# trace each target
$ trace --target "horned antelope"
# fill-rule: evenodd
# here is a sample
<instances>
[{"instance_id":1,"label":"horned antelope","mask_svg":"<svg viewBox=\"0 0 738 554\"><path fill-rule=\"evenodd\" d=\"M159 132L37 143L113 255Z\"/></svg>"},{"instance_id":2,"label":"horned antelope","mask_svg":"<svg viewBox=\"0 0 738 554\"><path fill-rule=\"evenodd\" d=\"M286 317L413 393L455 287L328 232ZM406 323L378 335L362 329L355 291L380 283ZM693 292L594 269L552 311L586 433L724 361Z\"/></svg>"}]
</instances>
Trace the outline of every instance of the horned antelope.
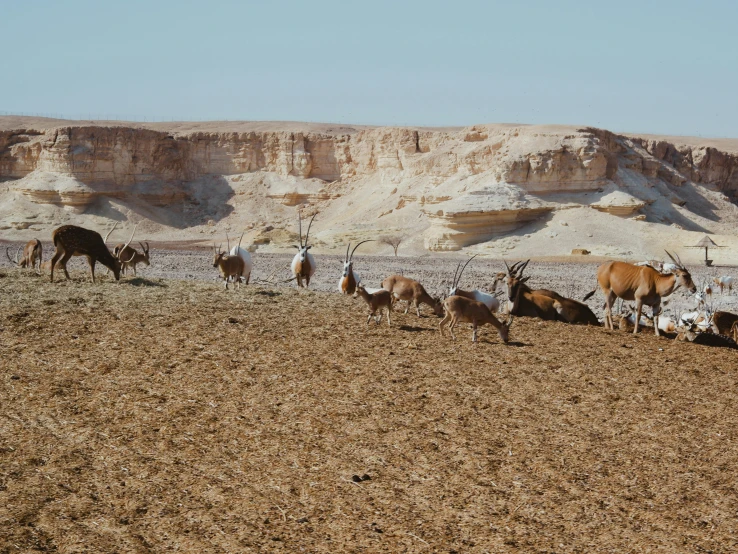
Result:
<instances>
[{"instance_id":1,"label":"horned antelope","mask_svg":"<svg viewBox=\"0 0 738 554\"><path fill-rule=\"evenodd\" d=\"M317 214L313 215L310 221L305 237L304 244L302 240L301 225L301 218L298 211L299 234L300 246L292 245L299 251L294 257L291 264L291 269L293 274L297 280L298 287L302 288L304 279L306 289L309 285L310 279L314 273L316 268L315 258L308 251L312 246L308 245L308 239L311 225Z\"/></svg>"},{"instance_id":2,"label":"horned antelope","mask_svg":"<svg viewBox=\"0 0 738 554\"><path fill-rule=\"evenodd\" d=\"M519 266L520 262L508 267L506 282L510 314L519 316L532 317L537 317L544 320L561 321L572 324L579 324L599 326L600 324L596 316L586 304L564 297L553 291L544 289L532 290L526 284L530 276L523 277L523 272L530 260Z\"/></svg>"},{"instance_id":3,"label":"horned antelope","mask_svg":"<svg viewBox=\"0 0 738 554\"><path fill-rule=\"evenodd\" d=\"M134 277L136 274L136 267L140 262L150 267L150 254L149 243L145 242L146 246L140 242L139 243L142 249L142 253L129 246L124 249L122 243L115 246L114 253L121 263L121 270L124 275L130 267L133 269Z\"/></svg>"},{"instance_id":4,"label":"horned antelope","mask_svg":"<svg viewBox=\"0 0 738 554\"><path fill-rule=\"evenodd\" d=\"M732 288L734 280L732 276L723 275L725 276L715 277L713 280L714 284L720 288L721 295L726 287L731 294Z\"/></svg>"},{"instance_id":5,"label":"horned antelope","mask_svg":"<svg viewBox=\"0 0 738 554\"><path fill-rule=\"evenodd\" d=\"M374 315L377 324L381 322L382 311L386 310L388 326L391 326L391 313L393 301L392 294L388 291L381 289L372 293L368 292L363 285L357 284L355 288L354 296L359 296L367 303L369 310L369 314L367 320L367 326Z\"/></svg>"},{"instance_id":6,"label":"horned antelope","mask_svg":"<svg viewBox=\"0 0 738 554\"><path fill-rule=\"evenodd\" d=\"M625 262L608 262L601 265L598 269L597 280L606 298L605 311L605 328L614 329L612 314L612 306L617 297L627 300L636 300L636 319L633 332L637 334L643 305L651 306L653 310L655 335L659 336L658 318L662 298L670 295L680 286L686 287L693 295L697 290L689 272L681 262L679 258L674 258L667 250L667 254L677 266L673 273L668 275L663 274L648 266L639 267ZM585 296L585 301L596 292L596 288Z\"/></svg>"},{"instance_id":7,"label":"horned antelope","mask_svg":"<svg viewBox=\"0 0 738 554\"><path fill-rule=\"evenodd\" d=\"M495 296L478 290L469 291L461 289L458 286L464 270L467 266L477 255L473 255L462 267L460 261L457 266L452 284L449 291L449 296L459 296L478 301L484 303L492 313L496 313L500 307L500 302ZM497 280L495 278L494 288L496 288Z\"/></svg>"},{"instance_id":8,"label":"horned antelope","mask_svg":"<svg viewBox=\"0 0 738 554\"><path fill-rule=\"evenodd\" d=\"M677 340L690 342L701 345L710 346L724 347L732 349L738 349L738 342L732 337L722 334L716 334L709 332L701 332L697 325L693 324L683 329L677 336Z\"/></svg>"},{"instance_id":9,"label":"horned antelope","mask_svg":"<svg viewBox=\"0 0 738 554\"><path fill-rule=\"evenodd\" d=\"M230 248L228 237L226 233L227 242L230 256L236 256L242 259L244 263L244 267L242 273L239 278L248 285L250 280L250 276L253 268L253 264L251 254L245 249L241 247L241 242L245 233L242 233L237 246Z\"/></svg>"},{"instance_id":10,"label":"horned antelope","mask_svg":"<svg viewBox=\"0 0 738 554\"><path fill-rule=\"evenodd\" d=\"M738 322L738 315L729 312L721 311L716 311L712 316L711 325L713 332L716 334L728 335L736 322Z\"/></svg>"},{"instance_id":11,"label":"horned antelope","mask_svg":"<svg viewBox=\"0 0 738 554\"><path fill-rule=\"evenodd\" d=\"M213 244L214 259L213 262L213 266L218 268L224 281L226 291L228 288L228 283L230 278L234 278L234 288L240 285L240 278L243 273L244 267L244 262L239 256L232 256L221 250L220 247L216 248Z\"/></svg>"},{"instance_id":12,"label":"horned antelope","mask_svg":"<svg viewBox=\"0 0 738 554\"><path fill-rule=\"evenodd\" d=\"M443 316L443 306L440 299L431 297L419 282L399 275L393 275L383 280L381 284L383 289L389 291L395 299L408 302L404 313L407 314L411 305L415 307L418 318L420 314L419 308L420 304L426 304L432 308L435 314L440 317Z\"/></svg>"},{"instance_id":13,"label":"horned antelope","mask_svg":"<svg viewBox=\"0 0 738 554\"><path fill-rule=\"evenodd\" d=\"M21 247L19 247L16 253L15 260L11 259L9 253L10 247L6 248L6 256L11 263L21 268L33 268L38 274L40 272L42 261L42 244L40 240L36 239L32 239L26 243L24 247L22 247L23 255L19 260L19 255L21 251Z\"/></svg>"},{"instance_id":14,"label":"horned antelope","mask_svg":"<svg viewBox=\"0 0 738 554\"><path fill-rule=\"evenodd\" d=\"M443 302L443 307L446 314L439 324L439 330L442 337L444 333L444 326L448 325L453 340L456 340L453 330L458 322L472 323L472 342L477 343L477 330L479 326L489 324L496 328L501 340L506 344L509 339L509 330L514 317L510 315L504 324L497 319L483 302L456 295L446 298Z\"/></svg>"},{"instance_id":15,"label":"horned antelope","mask_svg":"<svg viewBox=\"0 0 738 554\"><path fill-rule=\"evenodd\" d=\"M58 266L62 268L67 279L70 279L66 266L69 259L74 256L86 256L89 264L93 284L95 280L95 263L99 262L112 271L116 280L120 280L120 262L108 249L105 242L117 225L117 223L106 236L104 240L98 232L72 225L61 226L52 232L52 241L56 249L50 264L50 278L52 283L54 278L54 269ZM133 234L128 242L133 239Z\"/></svg>"},{"instance_id":16,"label":"horned antelope","mask_svg":"<svg viewBox=\"0 0 738 554\"><path fill-rule=\"evenodd\" d=\"M360 275L353 270L353 263L352 258L357 248L363 243L373 241L370 239L357 243L349 256L350 243L348 244L344 262L343 273L339 279L338 290L344 294L352 295L356 290L357 285L360 283Z\"/></svg>"}]
</instances>

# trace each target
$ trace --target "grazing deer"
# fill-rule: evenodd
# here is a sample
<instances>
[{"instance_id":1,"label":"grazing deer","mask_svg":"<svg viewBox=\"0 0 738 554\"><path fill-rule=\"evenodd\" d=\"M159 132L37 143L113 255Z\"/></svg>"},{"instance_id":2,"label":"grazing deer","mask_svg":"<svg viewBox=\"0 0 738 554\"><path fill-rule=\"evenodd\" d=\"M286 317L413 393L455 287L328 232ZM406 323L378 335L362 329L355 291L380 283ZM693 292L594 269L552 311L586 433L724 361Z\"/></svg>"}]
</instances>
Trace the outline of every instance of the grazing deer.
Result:
<instances>
[{"instance_id":1,"label":"grazing deer","mask_svg":"<svg viewBox=\"0 0 738 554\"><path fill-rule=\"evenodd\" d=\"M420 317L420 313L419 308L420 304L426 304L432 308L436 316L443 317L443 305L439 298L434 298L430 296L419 282L399 275L393 275L382 281L381 285L383 289L389 291L395 299L408 302L404 313L407 314L411 305L415 307L417 315Z\"/></svg>"},{"instance_id":2,"label":"grazing deer","mask_svg":"<svg viewBox=\"0 0 738 554\"><path fill-rule=\"evenodd\" d=\"M42 244L40 240L36 239L32 239L26 243L24 247L22 247L23 255L20 259L18 258L21 251L21 247L19 247L16 253L15 260L11 259L9 255L10 247L6 248L6 256L11 263L21 268L33 268L38 274L40 272L42 261ZM38 263L38 270L36 267Z\"/></svg>"},{"instance_id":3,"label":"grazing deer","mask_svg":"<svg viewBox=\"0 0 738 554\"><path fill-rule=\"evenodd\" d=\"M633 332L637 334L643 305L651 306L653 310L655 335L659 336L658 316L661 310L661 300L675 291L678 287L683 286L693 295L697 289L688 270L684 266L679 258L674 258L667 250L667 254L677 266L673 273L668 275L663 274L648 266L637 266L623 262L608 262L601 265L598 269L597 280L606 298L605 311L605 328L614 329L612 314L612 307L616 298L636 301L636 319ZM585 301L596 292L596 288L585 296Z\"/></svg>"},{"instance_id":4,"label":"grazing deer","mask_svg":"<svg viewBox=\"0 0 738 554\"><path fill-rule=\"evenodd\" d=\"M387 311L387 318L388 326L391 326L391 313L393 302L392 294L388 291L381 289L373 293L369 293L361 284L356 284L354 296L359 296L367 303L369 310L369 314L367 320L367 326L374 315L376 323L380 324L383 309Z\"/></svg>"},{"instance_id":5,"label":"grazing deer","mask_svg":"<svg viewBox=\"0 0 738 554\"><path fill-rule=\"evenodd\" d=\"M484 303L492 313L496 313L500 307L500 302L495 296L478 290L469 291L458 288L463 272L466 267L477 255L473 255L462 267L460 261L457 266L452 284L449 291L449 296L460 296ZM496 277L492 290L496 289L498 279ZM459 272L460 267L461 271Z\"/></svg>"},{"instance_id":6,"label":"grazing deer","mask_svg":"<svg viewBox=\"0 0 738 554\"><path fill-rule=\"evenodd\" d=\"M338 290L344 294L352 295L356 290L357 285L359 284L361 279L358 273L353 270L353 263L352 258L357 248L363 243L373 241L370 239L358 243L354 248L349 256L350 243L348 244L344 262L343 273L339 279Z\"/></svg>"},{"instance_id":7,"label":"grazing deer","mask_svg":"<svg viewBox=\"0 0 738 554\"><path fill-rule=\"evenodd\" d=\"M213 244L214 259L213 262L213 266L218 268L224 281L226 291L228 287L229 278L233 278L234 282L234 288L239 285L240 288L240 278L243 273L244 267L244 262L239 256L232 256L221 250L220 247L216 248Z\"/></svg>"},{"instance_id":8,"label":"grazing deer","mask_svg":"<svg viewBox=\"0 0 738 554\"><path fill-rule=\"evenodd\" d=\"M737 321L738 323L738 315L729 312L721 311L716 311L712 316L711 325L712 329L715 334L727 335L730 334L732 328Z\"/></svg>"},{"instance_id":9,"label":"grazing deer","mask_svg":"<svg viewBox=\"0 0 738 554\"><path fill-rule=\"evenodd\" d=\"M242 259L244 263L244 267L239 279L248 285L250 280L250 276L253 268L253 264L251 254L245 249L241 247L241 242L245 233L242 233L237 246L235 246L231 249L229 245L228 235L226 234L229 250L229 255L238 257Z\"/></svg>"},{"instance_id":10,"label":"grazing deer","mask_svg":"<svg viewBox=\"0 0 738 554\"><path fill-rule=\"evenodd\" d=\"M715 277L713 280L714 284L718 286L720 289L721 294L723 294L725 288L728 288L729 294L732 292L732 288L734 280L732 276L723 275L725 276Z\"/></svg>"},{"instance_id":11,"label":"grazing deer","mask_svg":"<svg viewBox=\"0 0 738 554\"><path fill-rule=\"evenodd\" d=\"M452 339L456 340L453 330L457 323L462 322L471 323L473 331L472 336L472 342L477 343L477 330L479 326L489 324L496 328L501 339L506 344L509 339L509 330L513 320L513 315L509 316L507 321L503 324L495 317L486 305L482 302L460 296L455 295L447 298L443 301L443 307L445 312L445 316L439 324L439 331L443 337L444 326L448 324Z\"/></svg>"},{"instance_id":12,"label":"grazing deer","mask_svg":"<svg viewBox=\"0 0 738 554\"><path fill-rule=\"evenodd\" d=\"M302 288L304 279L306 289L309 285L310 279L314 273L316 268L315 258L308 251L312 246L308 245L309 232L313 221L317 214L313 215L310 221L304 242L302 241L301 224L301 218L298 211L299 236L300 246L292 245L299 251L294 257L291 264L291 269L293 274L297 280L298 287Z\"/></svg>"},{"instance_id":13,"label":"grazing deer","mask_svg":"<svg viewBox=\"0 0 738 554\"><path fill-rule=\"evenodd\" d=\"M57 266L62 268L68 281L70 278L66 266L68 261L74 256L86 256L90 267L92 282L95 283L95 263L99 262L112 271L116 280L120 280L120 262L108 249L105 242L117 225L117 223L106 236L104 240L98 232L72 225L61 226L52 232L52 241L56 249L55 253L50 263L50 279L53 284L54 270Z\"/></svg>"}]
</instances>

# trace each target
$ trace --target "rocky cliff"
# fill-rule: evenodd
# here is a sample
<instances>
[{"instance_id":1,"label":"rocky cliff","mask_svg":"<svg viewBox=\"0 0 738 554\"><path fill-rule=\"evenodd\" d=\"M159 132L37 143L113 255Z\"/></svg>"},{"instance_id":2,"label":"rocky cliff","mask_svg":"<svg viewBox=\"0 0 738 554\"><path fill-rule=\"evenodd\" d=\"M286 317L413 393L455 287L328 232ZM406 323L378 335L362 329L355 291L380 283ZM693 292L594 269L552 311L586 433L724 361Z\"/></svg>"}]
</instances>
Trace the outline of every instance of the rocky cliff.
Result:
<instances>
[{"instance_id":1,"label":"rocky cliff","mask_svg":"<svg viewBox=\"0 0 738 554\"><path fill-rule=\"evenodd\" d=\"M106 218L139 223L151 237L186 239L250 228L253 240L265 225L293 229L298 208L321 213L315 224L315 237L323 247L337 246L349 240L385 233L406 234L409 249L456 250L474 245L487 248L491 255L521 248L520 240L543 232L558 238L554 250L568 249L573 242L596 252L595 233L587 232L575 237L562 237L562 226L574 232L589 219L597 229L638 220L642 233L669 229L732 235L738 191L738 154L729 148L656 137L621 136L600 129L553 126L489 125L449 129L376 128L284 123L134 124L129 125L47 121L3 121L0 117L0 227L9 230L45 231L65 221L104 225ZM554 228L555 220L578 209L576 220Z\"/></svg>"}]
</instances>

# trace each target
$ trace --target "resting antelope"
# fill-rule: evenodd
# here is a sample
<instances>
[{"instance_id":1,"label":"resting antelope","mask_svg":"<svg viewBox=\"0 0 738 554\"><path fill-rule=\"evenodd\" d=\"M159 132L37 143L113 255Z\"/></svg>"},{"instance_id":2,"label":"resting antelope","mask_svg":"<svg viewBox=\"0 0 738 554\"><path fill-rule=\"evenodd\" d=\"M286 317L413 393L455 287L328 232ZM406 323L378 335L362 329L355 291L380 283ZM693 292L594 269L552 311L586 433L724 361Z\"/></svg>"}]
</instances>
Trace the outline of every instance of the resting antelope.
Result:
<instances>
[{"instance_id":1,"label":"resting antelope","mask_svg":"<svg viewBox=\"0 0 738 554\"><path fill-rule=\"evenodd\" d=\"M431 297L419 282L399 275L393 275L382 281L381 285L383 289L389 291L398 300L402 300L407 302L407 306L404 313L407 314L411 305L415 307L418 317L420 317L419 304L426 304L432 308L435 314L440 317L443 316L443 306L440 299Z\"/></svg>"},{"instance_id":2,"label":"resting antelope","mask_svg":"<svg viewBox=\"0 0 738 554\"><path fill-rule=\"evenodd\" d=\"M701 345L710 346L724 347L732 349L738 349L738 344L734 337L729 336L722 334L715 334L708 332L703 332L694 324L684 328L677 337L677 340L690 342Z\"/></svg>"},{"instance_id":3,"label":"resting antelope","mask_svg":"<svg viewBox=\"0 0 738 554\"><path fill-rule=\"evenodd\" d=\"M10 247L6 248L6 256L11 263L21 268L33 268L38 274L40 272L42 261L42 244L40 240L36 239L32 239L26 243L24 247L22 247L23 255L20 259L18 257L21 251L21 247L19 247L16 253L15 260L11 259L9 255Z\"/></svg>"},{"instance_id":4,"label":"resting antelope","mask_svg":"<svg viewBox=\"0 0 738 554\"><path fill-rule=\"evenodd\" d=\"M523 277L523 272L530 260L521 265L517 263L508 268L508 275L506 280L508 300L511 307L510 314L519 316L532 317L537 317L544 320L561 321L572 324L580 324L597 326L601 325L595 315L586 304L564 297L553 291L544 289L532 290L526 284L530 276Z\"/></svg>"},{"instance_id":5,"label":"resting antelope","mask_svg":"<svg viewBox=\"0 0 738 554\"><path fill-rule=\"evenodd\" d=\"M724 311L716 311L712 316L711 322L712 330L716 334L728 335L736 322L738 322L738 315Z\"/></svg>"},{"instance_id":6,"label":"resting antelope","mask_svg":"<svg viewBox=\"0 0 738 554\"><path fill-rule=\"evenodd\" d=\"M495 313L499 310L500 304L499 300L493 295L477 290L469 291L461 289L458 286L465 268L477 255L473 255L462 267L460 261L457 266L453 281L449 291L449 296L459 296L478 301L486 305L489 310L493 313ZM496 288L497 280L495 278L494 288Z\"/></svg>"},{"instance_id":7,"label":"resting antelope","mask_svg":"<svg viewBox=\"0 0 738 554\"><path fill-rule=\"evenodd\" d=\"M732 292L732 288L734 279L730 276L724 275L725 276L716 277L712 280L720 289L721 294L723 294L725 288L728 288L729 294Z\"/></svg>"},{"instance_id":8,"label":"resting antelope","mask_svg":"<svg viewBox=\"0 0 738 554\"><path fill-rule=\"evenodd\" d=\"M231 277L235 280L234 288L240 285L240 278L243 273L244 267L244 262L239 256L232 256L223 251L213 245L214 259L213 266L218 268L223 278L226 290L228 289L228 282Z\"/></svg>"},{"instance_id":9,"label":"resting antelope","mask_svg":"<svg viewBox=\"0 0 738 554\"><path fill-rule=\"evenodd\" d=\"M643 305L651 306L653 311L655 335L659 336L658 315L660 311L661 299L673 293L678 287L683 286L693 295L697 290L689 272L683 265L678 257L675 259L667 250L667 254L677 266L672 275L663 274L648 266L639 267L632 264L621 262L608 262L601 265L598 269L597 280L606 298L605 311L605 328L614 329L611 310L616 298L636 301L636 319L633 332L637 334ZM596 292L596 288L585 296L585 301Z\"/></svg>"},{"instance_id":10,"label":"resting antelope","mask_svg":"<svg viewBox=\"0 0 738 554\"><path fill-rule=\"evenodd\" d=\"M303 287L303 280L305 280L305 287L309 287L310 277L314 274L316 267L315 258L307 251L313 247L308 244L309 231L316 214L311 218L303 244L301 229L301 218L298 211L299 234L300 246L292 245L299 251L294 257L291 264L291 269L293 274L297 280L298 287Z\"/></svg>"},{"instance_id":11,"label":"resting antelope","mask_svg":"<svg viewBox=\"0 0 738 554\"><path fill-rule=\"evenodd\" d=\"M348 245L344 262L343 273L339 279L338 290L344 294L352 295L356 290L357 285L360 283L360 275L353 270L353 255L358 247L363 243L373 241L370 239L358 243L354 248L349 256L350 242Z\"/></svg>"},{"instance_id":12,"label":"resting antelope","mask_svg":"<svg viewBox=\"0 0 738 554\"><path fill-rule=\"evenodd\" d=\"M86 256L89 264L93 284L95 280L95 263L99 262L112 271L116 280L120 280L120 262L108 249L105 242L117 225L117 223L106 236L104 240L98 232L72 225L61 226L52 232L52 241L56 249L50 264L51 283L54 279L54 269L58 266L62 268L67 279L70 279L66 266L69 259L74 256Z\"/></svg>"},{"instance_id":13,"label":"resting antelope","mask_svg":"<svg viewBox=\"0 0 738 554\"><path fill-rule=\"evenodd\" d=\"M456 295L446 298L443 302L443 307L445 312L445 316L439 324L439 331L443 337L444 326L448 324L451 335L454 341L456 339L453 330L457 323L462 322L471 323L473 331L472 336L472 343L477 342L477 330L479 326L489 324L496 328L501 339L505 344L509 339L509 329L513 320L513 315L509 316L505 324L501 323L483 302Z\"/></svg>"},{"instance_id":14,"label":"resting antelope","mask_svg":"<svg viewBox=\"0 0 738 554\"><path fill-rule=\"evenodd\" d=\"M361 284L356 284L354 296L359 296L367 303L369 310L369 314L367 320L367 326L374 315L376 323L380 324L383 309L387 311L387 318L388 326L391 326L391 313L393 301L392 294L388 291L381 289L370 294Z\"/></svg>"}]
</instances>

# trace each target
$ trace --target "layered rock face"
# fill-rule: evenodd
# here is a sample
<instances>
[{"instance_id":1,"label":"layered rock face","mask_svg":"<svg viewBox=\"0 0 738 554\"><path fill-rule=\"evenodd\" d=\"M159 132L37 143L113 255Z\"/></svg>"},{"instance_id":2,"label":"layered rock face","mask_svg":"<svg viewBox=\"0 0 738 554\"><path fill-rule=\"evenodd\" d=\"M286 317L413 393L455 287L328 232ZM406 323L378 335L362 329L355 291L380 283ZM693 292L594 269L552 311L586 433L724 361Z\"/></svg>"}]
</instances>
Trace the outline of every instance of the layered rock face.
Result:
<instances>
[{"instance_id":1,"label":"layered rock face","mask_svg":"<svg viewBox=\"0 0 738 554\"><path fill-rule=\"evenodd\" d=\"M425 249L455 250L492 240L533 222L546 220L553 211L585 206L619 217L629 217L650 210L648 217L657 222L678 221L677 214L668 211L694 201L695 192L684 185L707 184L733 200L738 193L738 155L709 146L684 146L653 138L620 136L600 129L547 126L480 125L461 129L360 128L305 124L229 124L153 125L35 124L0 131L0 180L5 181L5 195L80 213L94 213L101 201L137 207L137 217L154 217L139 205L178 211L176 223L159 214L159 224L199 233L205 222L238 221L286 222L295 207L311 205L322 214L317 228L340 243L340 233L362 228L368 236L381 230L422 236Z\"/></svg>"}]
</instances>

